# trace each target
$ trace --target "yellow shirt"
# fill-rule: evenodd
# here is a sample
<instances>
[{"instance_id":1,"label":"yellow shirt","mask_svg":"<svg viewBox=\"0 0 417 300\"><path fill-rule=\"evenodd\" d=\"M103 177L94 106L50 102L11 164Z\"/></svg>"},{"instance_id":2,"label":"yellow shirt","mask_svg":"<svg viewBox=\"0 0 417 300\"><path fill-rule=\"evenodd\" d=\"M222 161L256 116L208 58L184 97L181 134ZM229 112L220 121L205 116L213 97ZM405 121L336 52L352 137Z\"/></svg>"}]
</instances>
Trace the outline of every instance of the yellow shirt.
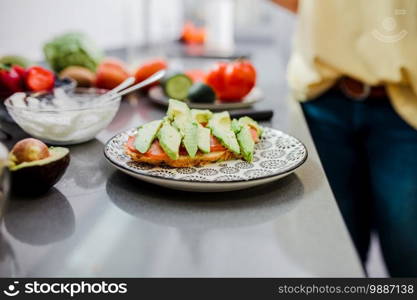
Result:
<instances>
[{"instance_id":1,"label":"yellow shirt","mask_svg":"<svg viewBox=\"0 0 417 300\"><path fill-rule=\"evenodd\" d=\"M402 118L417 129L417 0L300 0L299 9L299 18L294 44L294 50L288 66L288 77L290 86L296 98L302 102L318 96L334 84L336 80L342 76L346 75L371 85L385 84L394 108Z\"/></svg>"}]
</instances>

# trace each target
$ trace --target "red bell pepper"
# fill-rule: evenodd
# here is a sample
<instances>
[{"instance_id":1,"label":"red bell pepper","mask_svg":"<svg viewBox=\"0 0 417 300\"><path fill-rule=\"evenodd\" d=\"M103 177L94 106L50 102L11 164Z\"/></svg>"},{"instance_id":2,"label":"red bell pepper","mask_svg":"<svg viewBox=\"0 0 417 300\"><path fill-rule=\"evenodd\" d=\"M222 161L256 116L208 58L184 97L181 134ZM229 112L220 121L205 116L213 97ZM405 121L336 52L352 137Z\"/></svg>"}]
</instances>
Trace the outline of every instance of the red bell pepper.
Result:
<instances>
[{"instance_id":1,"label":"red bell pepper","mask_svg":"<svg viewBox=\"0 0 417 300\"><path fill-rule=\"evenodd\" d=\"M11 68L4 65L0 67L0 77L1 85L0 85L4 90L0 91L2 92L10 94L23 91L23 80L16 69L16 66L11 67Z\"/></svg>"}]
</instances>

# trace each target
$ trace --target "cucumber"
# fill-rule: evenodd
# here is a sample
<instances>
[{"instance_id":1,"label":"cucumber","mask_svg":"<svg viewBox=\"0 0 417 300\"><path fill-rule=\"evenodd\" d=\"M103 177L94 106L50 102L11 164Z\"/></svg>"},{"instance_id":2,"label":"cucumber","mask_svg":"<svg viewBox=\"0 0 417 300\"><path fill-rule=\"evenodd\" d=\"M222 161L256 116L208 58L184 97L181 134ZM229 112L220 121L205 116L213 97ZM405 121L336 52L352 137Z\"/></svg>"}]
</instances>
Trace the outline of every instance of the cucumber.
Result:
<instances>
[{"instance_id":1,"label":"cucumber","mask_svg":"<svg viewBox=\"0 0 417 300\"><path fill-rule=\"evenodd\" d=\"M187 98L190 102L199 103L214 103L215 99L216 99L216 95L214 91L211 87L206 84L200 82L196 82L198 83L193 84L191 88L189 90Z\"/></svg>"},{"instance_id":2,"label":"cucumber","mask_svg":"<svg viewBox=\"0 0 417 300\"><path fill-rule=\"evenodd\" d=\"M166 96L173 99L182 100L182 101L186 99L190 88L192 85L192 80L186 75L182 73L168 73L162 81L162 86Z\"/></svg>"}]
</instances>

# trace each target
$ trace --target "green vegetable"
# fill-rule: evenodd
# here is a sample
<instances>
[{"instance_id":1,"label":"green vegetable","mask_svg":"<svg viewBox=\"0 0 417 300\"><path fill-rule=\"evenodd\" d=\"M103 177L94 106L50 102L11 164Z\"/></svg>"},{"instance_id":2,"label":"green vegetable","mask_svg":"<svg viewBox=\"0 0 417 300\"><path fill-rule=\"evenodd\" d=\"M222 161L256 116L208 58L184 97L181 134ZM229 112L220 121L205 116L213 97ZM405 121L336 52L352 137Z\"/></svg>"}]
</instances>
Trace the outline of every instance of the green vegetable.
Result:
<instances>
[{"instance_id":1,"label":"green vegetable","mask_svg":"<svg viewBox=\"0 0 417 300\"><path fill-rule=\"evenodd\" d=\"M165 76L165 78L161 81L165 94L170 98L180 100L185 100L188 94L189 89L192 85L192 80L186 75L182 73L172 73Z\"/></svg>"},{"instance_id":2,"label":"green vegetable","mask_svg":"<svg viewBox=\"0 0 417 300\"><path fill-rule=\"evenodd\" d=\"M237 134L237 139L240 146L242 156L246 161L251 162L253 159L254 150L255 144L253 139L248 125L242 125L241 129L240 130Z\"/></svg>"},{"instance_id":3,"label":"green vegetable","mask_svg":"<svg viewBox=\"0 0 417 300\"><path fill-rule=\"evenodd\" d=\"M159 130L157 134L159 142L161 146L164 151L171 159L175 160L179 158L179 150L182 138L181 134L174 126L170 125L168 121L165 121L162 126Z\"/></svg>"},{"instance_id":4,"label":"green vegetable","mask_svg":"<svg viewBox=\"0 0 417 300\"><path fill-rule=\"evenodd\" d=\"M171 120L173 120L172 124L180 131L183 136L183 144L187 151L190 157L195 157L198 149L198 125L192 118L190 110L188 106L183 102L172 99L169 99L169 105L167 115Z\"/></svg>"},{"instance_id":5,"label":"green vegetable","mask_svg":"<svg viewBox=\"0 0 417 300\"><path fill-rule=\"evenodd\" d=\"M199 126L198 129L198 147L201 151L205 153L209 153L210 151L210 142L211 136L210 138L211 132L211 130L210 129L205 127Z\"/></svg>"},{"instance_id":6,"label":"green vegetable","mask_svg":"<svg viewBox=\"0 0 417 300\"><path fill-rule=\"evenodd\" d=\"M26 68L34 64L31 61L24 57L16 55L8 55L0 58L0 64L8 65L12 66L13 65L18 65L24 68Z\"/></svg>"},{"instance_id":7,"label":"green vegetable","mask_svg":"<svg viewBox=\"0 0 417 300\"><path fill-rule=\"evenodd\" d=\"M226 111L219 113L214 113L212 117L209 121L207 126L211 129L212 133L222 144L224 146L236 154L240 154L240 147L236 138L235 134L232 130L231 125L232 121L231 121L229 113Z\"/></svg>"},{"instance_id":8,"label":"green vegetable","mask_svg":"<svg viewBox=\"0 0 417 300\"><path fill-rule=\"evenodd\" d=\"M202 123L206 124L212 116L213 114L212 112L208 110L192 109L191 111L192 117L194 120L200 124Z\"/></svg>"},{"instance_id":9,"label":"green vegetable","mask_svg":"<svg viewBox=\"0 0 417 300\"><path fill-rule=\"evenodd\" d=\"M43 49L47 61L53 70L58 73L69 66L81 66L95 72L98 65L103 57L101 52L85 34L77 32L70 32L57 37L45 44Z\"/></svg>"},{"instance_id":10,"label":"green vegetable","mask_svg":"<svg viewBox=\"0 0 417 300\"><path fill-rule=\"evenodd\" d=\"M187 97L189 101L197 103L214 103L216 98L216 94L215 93L211 87L203 83L199 82L196 82L189 90L188 95Z\"/></svg>"},{"instance_id":11,"label":"green vegetable","mask_svg":"<svg viewBox=\"0 0 417 300\"><path fill-rule=\"evenodd\" d=\"M146 153L149 149L159 130L162 124L162 120L156 120L145 124L139 128L136 136L135 143L135 147L138 151L142 153Z\"/></svg>"},{"instance_id":12,"label":"green vegetable","mask_svg":"<svg viewBox=\"0 0 417 300\"><path fill-rule=\"evenodd\" d=\"M262 128L259 125L256 121L251 118L247 116L246 116L239 118L239 123L242 125L247 125L252 128L256 130L259 137L261 137L263 132Z\"/></svg>"}]
</instances>

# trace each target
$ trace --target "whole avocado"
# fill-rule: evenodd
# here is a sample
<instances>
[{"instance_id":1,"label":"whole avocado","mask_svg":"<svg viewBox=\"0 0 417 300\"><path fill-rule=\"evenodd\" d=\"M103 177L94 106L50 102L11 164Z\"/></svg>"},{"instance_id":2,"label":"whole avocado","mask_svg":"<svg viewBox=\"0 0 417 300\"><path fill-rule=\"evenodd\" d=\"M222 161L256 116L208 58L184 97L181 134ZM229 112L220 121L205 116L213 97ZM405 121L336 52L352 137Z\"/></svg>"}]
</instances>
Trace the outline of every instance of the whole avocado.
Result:
<instances>
[{"instance_id":1,"label":"whole avocado","mask_svg":"<svg viewBox=\"0 0 417 300\"><path fill-rule=\"evenodd\" d=\"M189 101L197 103L214 103L216 98L216 95L212 88L206 84L199 82L198 82L193 84L193 85L189 90L188 95L187 97Z\"/></svg>"}]
</instances>

